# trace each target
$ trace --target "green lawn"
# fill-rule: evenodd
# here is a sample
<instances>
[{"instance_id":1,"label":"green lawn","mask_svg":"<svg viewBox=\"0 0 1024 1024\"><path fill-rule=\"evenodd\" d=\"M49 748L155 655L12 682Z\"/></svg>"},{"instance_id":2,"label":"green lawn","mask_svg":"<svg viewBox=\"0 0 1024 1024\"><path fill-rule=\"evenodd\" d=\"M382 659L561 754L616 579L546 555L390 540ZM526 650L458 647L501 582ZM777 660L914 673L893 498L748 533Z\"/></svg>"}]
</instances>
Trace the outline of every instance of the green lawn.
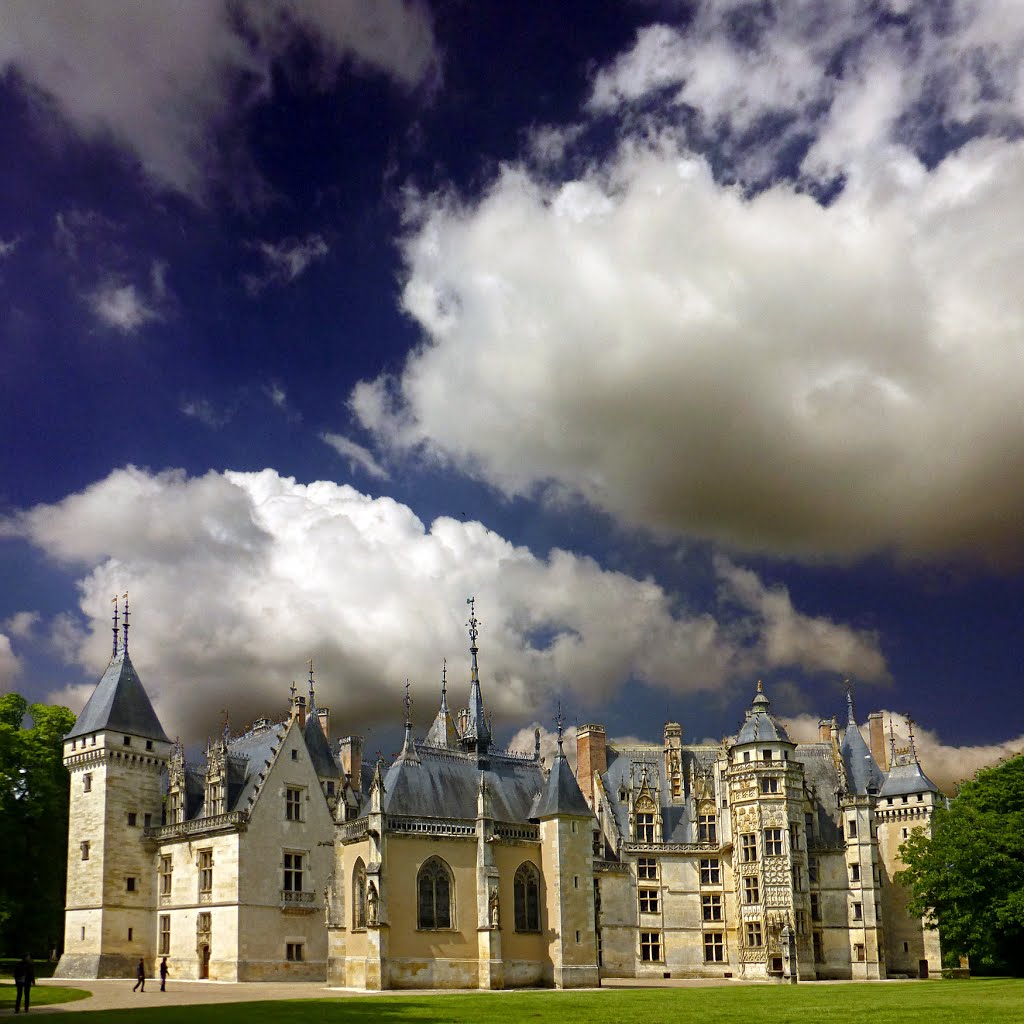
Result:
<instances>
[{"instance_id":1,"label":"green lawn","mask_svg":"<svg viewBox=\"0 0 1024 1024\"><path fill-rule=\"evenodd\" d=\"M92 993L83 989L58 987L49 985L45 986L36 985L31 988L31 1007L64 1003L86 998ZM0 982L0 1009L7 1010L13 1008L16 996L16 986L12 983Z\"/></svg>"},{"instance_id":2,"label":"green lawn","mask_svg":"<svg viewBox=\"0 0 1024 1024\"><path fill-rule=\"evenodd\" d=\"M162 1024L243 1024L350 1024L371 1020L376 1024L578 1024L585 1017L587 1024L661 1024L726 1024L762 1020L769 1024L957 1024L975 1020L995 1024L1020 1024L1024 1011L1024 979L985 979L977 980L834 985L758 986L682 989L605 990L601 992L553 992L471 993L437 996L402 996L263 1002L80 1013L74 1024L121 1019Z\"/></svg>"}]
</instances>

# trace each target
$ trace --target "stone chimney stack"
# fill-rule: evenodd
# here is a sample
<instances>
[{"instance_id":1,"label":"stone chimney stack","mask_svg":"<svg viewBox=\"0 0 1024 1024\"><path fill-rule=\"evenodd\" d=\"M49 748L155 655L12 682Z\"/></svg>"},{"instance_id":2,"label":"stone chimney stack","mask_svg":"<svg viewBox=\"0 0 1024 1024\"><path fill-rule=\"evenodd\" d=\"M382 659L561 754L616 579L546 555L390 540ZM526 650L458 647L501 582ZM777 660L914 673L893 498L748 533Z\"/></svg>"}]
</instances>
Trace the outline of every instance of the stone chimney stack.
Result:
<instances>
[{"instance_id":1,"label":"stone chimney stack","mask_svg":"<svg viewBox=\"0 0 1024 1024\"><path fill-rule=\"evenodd\" d=\"M329 708L317 707L317 715L319 723L326 739L330 742Z\"/></svg>"},{"instance_id":2,"label":"stone chimney stack","mask_svg":"<svg viewBox=\"0 0 1024 1024\"><path fill-rule=\"evenodd\" d=\"M595 772L602 774L607 770L607 749L605 727L595 724L578 726L577 733L577 781L586 800L593 806L593 776Z\"/></svg>"},{"instance_id":3,"label":"stone chimney stack","mask_svg":"<svg viewBox=\"0 0 1024 1024\"><path fill-rule=\"evenodd\" d=\"M879 767L886 770L890 767L887 763L887 747L882 712L874 712L868 715L869 739L870 751Z\"/></svg>"},{"instance_id":4,"label":"stone chimney stack","mask_svg":"<svg viewBox=\"0 0 1024 1024\"><path fill-rule=\"evenodd\" d=\"M819 721L818 726L819 734L818 741L824 743L831 743L831 737L832 719L824 719Z\"/></svg>"},{"instance_id":5,"label":"stone chimney stack","mask_svg":"<svg viewBox=\"0 0 1024 1024\"><path fill-rule=\"evenodd\" d=\"M351 735L340 739L339 744L339 755L343 770L349 778L352 788L357 792L361 792L362 745L363 737L356 735Z\"/></svg>"},{"instance_id":6,"label":"stone chimney stack","mask_svg":"<svg viewBox=\"0 0 1024 1024\"><path fill-rule=\"evenodd\" d=\"M300 695L295 698L293 709L293 716L298 719L298 724L300 729L304 729L306 723L307 711L305 698Z\"/></svg>"}]
</instances>

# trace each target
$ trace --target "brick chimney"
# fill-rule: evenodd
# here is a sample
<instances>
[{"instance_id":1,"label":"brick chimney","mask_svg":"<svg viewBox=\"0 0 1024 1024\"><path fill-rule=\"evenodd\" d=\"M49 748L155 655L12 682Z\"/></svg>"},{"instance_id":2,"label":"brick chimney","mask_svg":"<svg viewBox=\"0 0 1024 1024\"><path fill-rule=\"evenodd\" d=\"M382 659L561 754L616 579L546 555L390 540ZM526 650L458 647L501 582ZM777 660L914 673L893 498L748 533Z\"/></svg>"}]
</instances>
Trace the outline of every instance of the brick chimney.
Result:
<instances>
[{"instance_id":1,"label":"brick chimney","mask_svg":"<svg viewBox=\"0 0 1024 1024\"><path fill-rule=\"evenodd\" d=\"M819 734L818 741L824 743L831 743L831 732L833 721L830 719L819 720L818 726Z\"/></svg>"},{"instance_id":2,"label":"brick chimney","mask_svg":"<svg viewBox=\"0 0 1024 1024\"><path fill-rule=\"evenodd\" d=\"M607 752L605 727L595 724L578 726L577 733L577 782L587 801L593 806L593 776L595 772L602 774L607 770Z\"/></svg>"},{"instance_id":3,"label":"brick chimney","mask_svg":"<svg viewBox=\"0 0 1024 1024\"><path fill-rule=\"evenodd\" d=\"M356 735L351 735L340 739L339 744L339 754L343 770L349 778L352 788L357 792L361 792L362 745L363 737Z\"/></svg>"},{"instance_id":4,"label":"brick chimney","mask_svg":"<svg viewBox=\"0 0 1024 1024\"><path fill-rule=\"evenodd\" d=\"M882 712L874 712L869 714L868 719L870 752L881 769L885 770L889 767L887 763L887 749Z\"/></svg>"},{"instance_id":5,"label":"brick chimney","mask_svg":"<svg viewBox=\"0 0 1024 1024\"><path fill-rule=\"evenodd\" d=\"M329 708L317 707L317 717L325 738L330 742Z\"/></svg>"}]
</instances>

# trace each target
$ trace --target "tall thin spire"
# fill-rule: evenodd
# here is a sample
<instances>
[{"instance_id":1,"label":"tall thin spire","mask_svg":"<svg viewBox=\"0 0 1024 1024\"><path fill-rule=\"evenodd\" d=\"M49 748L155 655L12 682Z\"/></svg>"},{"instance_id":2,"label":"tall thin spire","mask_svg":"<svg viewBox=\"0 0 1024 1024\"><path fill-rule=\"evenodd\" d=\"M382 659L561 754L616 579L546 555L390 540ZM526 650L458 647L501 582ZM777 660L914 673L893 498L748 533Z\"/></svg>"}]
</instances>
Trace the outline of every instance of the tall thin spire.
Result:
<instances>
[{"instance_id":1,"label":"tall thin spire","mask_svg":"<svg viewBox=\"0 0 1024 1024\"><path fill-rule=\"evenodd\" d=\"M314 671L314 665L312 657L309 662L309 689L308 693L309 699L309 709L311 714L314 713L315 705Z\"/></svg>"},{"instance_id":2,"label":"tall thin spire","mask_svg":"<svg viewBox=\"0 0 1024 1024\"><path fill-rule=\"evenodd\" d=\"M401 755L402 761L419 763L419 756L416 751L412 733L411 709L413 701L410 695L410 684L408 678L405 685L405 695L404 699L405 711L404 740Z\"/></svg>"},{"instance_id":3,"label":"tall thin spire","mask_svg":"<svg viewBox=\"0 0 1024 1024\"><path fill-rule=\"evenodd\" d=\"M909 714L905 714L904 717L907 724L909 736L909 746L910 754L916 764L920 764L916 749L916 745L914 733L914 723Z\"/></svg>"},{"instance_id":4,"label":"tall thin spire","mask_svg":"<svg viewBox=\"0 0 1024 1024\"><path fill-rule=\"evenodd\" d=\"M889 720L889 766L895 765L896 761L896 753L894 732L892 715L890 713Z\"/></svg>"},{"instance_id":5,"label":"tall thin spire","mask_svg":"<svg viewBox=\"0 0 1024 1024\"><path fill-rule=\"evenodd\" d=\"M446 657L443 660L442 676L441 699L441 711L447 715L448 712L446 685L446 674L447 670L446 665Z\"/></svg>"},{"instance_id":6,"label":"tall thin spire","mask_svg":"<svg viewBox=\"0 0 1024 1024\"><path fill-rule=\"evenodd\" d=\"M562 713L560 700L557 705L557 713L555 718L557 733L558 757L565 757L563 745L563 730L565 719Z\"/></svg>"},{"instance_id":7,"label":"tall thin spire","mask_svg":"<svg viewBox=\"0 0 1024 1024\"><path fill-rule=\"evenodd\" d=\"M479 623L475 614L475 597L469 597L466 602L470 607L470 616L467 624L469 632L471 661L471 687L467 726L462 739L480 754L485 754L490 747L491 733L485 717L478 667L478 649Z\"/></svg>"},{"instance_id":8,"label":"tall thin spire","mask_svg":"<svg viewBox=\"0 0 1024 1024\"><path fill-rule=\"evenodd\" d=\"M413 702L410 693L410 683L408 677L405 684L405 695L404 699L405 711L405 726L406 730L411 730L411 707Z\"/></svg>"},{"instance_id":9,"label":"tall thin spire","mask_svg":"<svg viewBox=\"0 0 1024 1024\"><path fill-rule=\"evenodd\" d=\"M123 625L123 650L126 657L128 653L129 614L128 594L126 591L123 596L124 600Z\"/></svg>"},{"instance_id":10,"label":"tall thin spire","mask_svg":"<svg viewBox=\"0 0 1024 1024\"><path fill-rule=\"evenodd\" d=\"M848 725L855 723L854 704L852 690L853 689L848 678L845 682L847 699L848 715Z\"/></svg>"},{"instance_id":11,"label":"tall thin spire","mask_svg":"<svg viewBox=\"0 0 1024 1024\"><path fill-rule=\"evenodd\" d=\"M111 600L114 605L113 620L113 626L112 630L113 634L112 658L117 656L118 650L118 636L119 632L118 617L119 610L118 605L118 599L116 596Z\"/></svg>"}]
</instances>

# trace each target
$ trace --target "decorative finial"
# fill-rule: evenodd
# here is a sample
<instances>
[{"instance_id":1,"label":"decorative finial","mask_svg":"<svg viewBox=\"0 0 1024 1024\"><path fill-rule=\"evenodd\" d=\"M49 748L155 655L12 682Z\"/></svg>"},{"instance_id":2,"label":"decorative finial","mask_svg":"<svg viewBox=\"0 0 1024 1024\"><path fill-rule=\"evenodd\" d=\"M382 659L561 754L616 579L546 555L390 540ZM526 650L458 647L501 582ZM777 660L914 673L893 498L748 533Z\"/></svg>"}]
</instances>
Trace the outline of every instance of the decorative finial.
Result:
<instances>
[{"instance_id":1,"label":"decorative finial","mask_svg":"<svg viewBox=\"0 0 1024 1024\"><path fill-rule=\"evenodd\" d=\"M118 619L119 610L118 605L118 599L116 596L111 600L114 605L113 622L113 640L112 657L116 657L118 650L118 636L119 632Z\"/></svg>"},{"instance_id":2,"label":"decorative finial","mask_svg":"<svg viewBox=\"0 0 1024 1024\"><path fill-rule=\"evenodd\" d=\"M894 765L896 760L896 754L895 741L892 715L890 713L889 720L889 743L890 751L889 760L890 766Z\"/></svg>"},{"instance_id":3,"label":"decorative finial","mask_svg":"<svg viewBox=\"0 0 1024 1024\"><path fill-rule=\"evenodd\" d=\"M406 729L411 728L411 712L412 700L410 696L410 683L407 678L405 685L405 696L404 700L405 708L405 725Z\"/></svg>"},{"instance_id":4,"label":"decorative finial","mask_svg":"<svg viewBox=\"0 0 1024 1024\"><path fill-rule=\"evenodd\" d=\"M294 680L293 679L290 689L292 703L294 706L297 688Z\"/></svg>"},{"instance_id":5,"label":"decorative finial","mask_svg":"<svg viewBox=\"0 0 1024 1024\"><path fill-rule=\"evenodd\" d=\"M478 628L479 624L475 614L475 597L471 597L467 599L467 603L470 607L470 617L467 625L469 628L469 634L471 642L471 651L476 651L476 643L478 636Z\"/></svg>"},{"instance_id":6,"label":"decorative finial","mask_svg":"<svg viewBox=\"0 0 1024 1024\"><path fill-rule=\"evenodd\" d=\"M759 694L763 694L764 690L763 683L762 679L758 679L756 692Z\"/></svg>"},{"instance_id":7,"label":"decorative finial","mask_svg":"<svg viewBox=\"0 0 1024 1024\"><path fill-rule=\"evenodd\" d=\"M314 675L314 665L312 657L309 661L309 703L311 712L315 704Z\"/></svg>"},{"instance_id":8,"label":"decorative finial","mask_svg":"<svg viewBox=\"0 0 1024 1024\"><path fill-rule=\"evenodd\" d=\"M229 713L227 709L222 709L222 713L224 717L223 740L226 747L229 742L230 738L230 730Z\"/></svg>"},{"instance_id":9,"label":"decorative finial","mask_svg":"<svg viewBox=\"0 0 1024 1024\"><path fill-rule=\"evenodd\" d=\"M446 695L446 658L443 659L442 680L442 698L444 702Z\"/></svg>"},{"instance_id":10,"label":"decorative finial","mask_svg":"<svg viewBox=\"0 0 1024 1024\"><path fill-rule=\"evenodd\" d=\"M909 736L909 743L910 753L915 762L919 764L918 756L916 750L916 746L914 732L914 723L909 714L905 714L904 717L907 724Z\"/></svg>"},{"instance_id":11,"label":"decorative finial","mask_svg":"<svg viewBox=\"0 0 1024 1024\"><path fill-rule=\"evenodd\" d=\"M564 756L563 741L563 728L565 719L562 713L560 700L557 705L557 712L555 721L557 730L558 756Z\"/></svg>"},{"instance_id":12,"label":"decorative finial","mask_svg":"<svg viewBox=\"0 0 1024 1024\"><path fill-rule=\"evenodd\" d=\"M123 625L123 649L125 654L128 654L129 611L128 594L126 591L123 596L124 600Z\"/></svg>"},{"instance_id":13,"label":"decorative finial","mask_svg":"<svg viewBox=\"0 0 1024 1024\"><path fill-rule=\"evenodd\" d=\"M846 688L848 710L848 723L854 723L854 704L851 685L849 679L844 680Z\"/></svg>"}]
</instances>

